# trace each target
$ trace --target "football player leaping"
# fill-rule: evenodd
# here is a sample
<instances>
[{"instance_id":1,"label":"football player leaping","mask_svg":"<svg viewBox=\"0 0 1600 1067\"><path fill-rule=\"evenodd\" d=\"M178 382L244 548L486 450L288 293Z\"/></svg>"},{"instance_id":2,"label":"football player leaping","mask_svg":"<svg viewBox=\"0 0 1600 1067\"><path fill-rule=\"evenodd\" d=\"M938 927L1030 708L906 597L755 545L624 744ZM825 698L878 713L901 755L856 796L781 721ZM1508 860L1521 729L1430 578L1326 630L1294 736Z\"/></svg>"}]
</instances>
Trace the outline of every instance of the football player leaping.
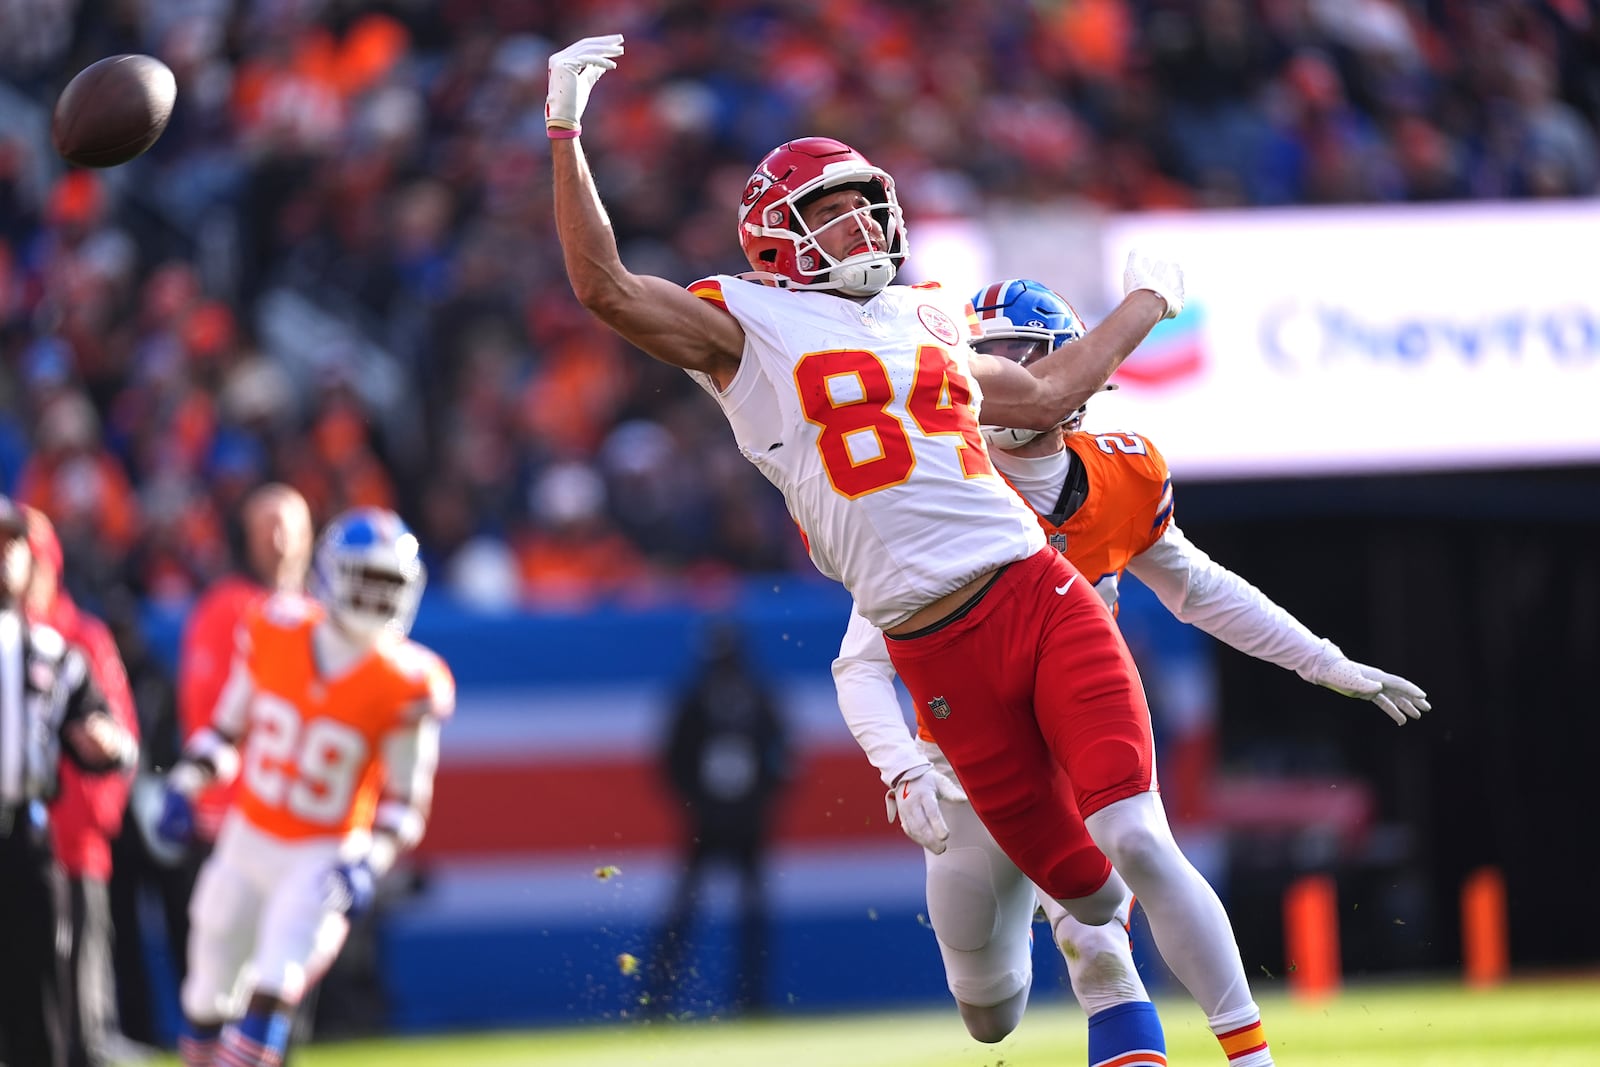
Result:
<instances>
[{"instance_id":1,"label":"football player leaping","mask_svg":"<svg viewBox=\"0 0 1600 1067\"><path fill-rule=\"evenodd\" d=\"M743 454L781 491L820 571L848 588L865 618L884 630L896 670L919 705L934 709L931 730L983 823L1013 862L1075 917L1093 926L1111 923L1131 886L1169 965L1198 1003L1237 1067L1271 1067L1272 1057L1224 907L1172 838L1156 787L1148 705L1131 656L1105 605L1065 558L1048 546L1033 513L995 473L979 424L1055 427L1088 399L1158 321L1181 313L1184 287L1176 264L1130 255L1121 303L1065 355L1049 355L1026 368L970 349L969 300L936 284L893 284L910 246L893 177L846 144L823 137L797 138L767 153L747 183L736 216L749 274L706 278L689 288L626 269L580 142L583 112L597 80L624 51L621 36L586 38L550 57L545 119L550 137L556 227L570 284L582 304L644 353L691 372L713 393ZM1079 848L1066 829L1075 825L1098 847Z\"/></svg>"},{"instance_id":2,"label":"football player leaping","mask_svg":"<svg viewBox=\"0 0 1600 1067\"><path fill-rule=\"evenodd\" d=\"M1110 924L1086 927L1024 877L974 815L925 723L908 735L893 688L894 671L880 631L855 613L833 668L841 711L888 788L888 812L926 852L928 913L937 937L950 988L970 1033L980 1041L999 1041L1020 1022L1031 984L1031 924L1037 904L1043 907L1067 964L1074 991L1089 1018L1089 1063L1144 1067L1165 1064L1162 1028L1137 973L1125 934ZM1119 576L1126 568L1148 585L1173 614L1239 649L1345 695L1370 700L1401 725L1430 708L1422 691L1404 679L1351 661L1239 576L1217 564L1187 540L1174 523L1172 489L1165 461L1147 439L1131 433L1081 433L1082 407L1063 424L1045 432L984 427L998 470L1034 510L1047 537L1115 609ZM1065 300L1038 282L1018 279L992 284L973 297L983 336L973 348L1024 364L1084 335L1083 323ZM1131 897L1117 910L1119 922L1127 923Z\"/></svg>"},{"instance_id":3,"label":"football player leaping","mask_svg":"<svg viewBox=\"0 0 1600 1067\"><path fill-rule=\"evenodd\" d=\"M350 920L371 905L377 878L421 838L430 804L441 722L454 710L454 680L439 656L407 638L425 581L417 539L393 512L360 508L333 519L317 543L311 580L314 599L285 594L270 598L241 621L234 665L208 728L197 733L172 771L160 833L178 844L193 834L192 796L206 782L239 776L241 785L193 893L180 1050L185 1067L271 1067L282 1061L294 1006L333 961L346 938Z\"/></svg>"}]
</instances>

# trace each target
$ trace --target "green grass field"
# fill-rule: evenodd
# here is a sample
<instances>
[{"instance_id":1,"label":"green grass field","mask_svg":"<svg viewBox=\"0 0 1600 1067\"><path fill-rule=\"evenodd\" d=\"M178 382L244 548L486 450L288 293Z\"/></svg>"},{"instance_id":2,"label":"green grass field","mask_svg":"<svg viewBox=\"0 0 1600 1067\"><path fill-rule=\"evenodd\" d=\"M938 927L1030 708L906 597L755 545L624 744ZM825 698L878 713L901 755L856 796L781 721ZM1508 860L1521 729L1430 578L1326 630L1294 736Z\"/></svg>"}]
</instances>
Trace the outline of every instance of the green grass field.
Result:
<instances>
[{"instance_id":1,"label":"green grass field","mask_svg":"<svg viewBox=\"0 0 1600 1067\"><path fill-rule=\"evenodd\" d=\"M1085 1063L1084 1026L1076 1006L1042 1000L1033 1005L1018 1032L997 1046L982 1046L968 1039L953 1011L841 1016L771 1021L627 1026L390 1040L313 1046L296 1053L300 1067L710 1067L714 1065L806 1067L1067 1067ZM1600 979L1518 982L1490 991L1467 990L1458 985L1360 985L1316 1005L1269 997L1262 1005L1277 1062L1286 1067L1505 1067L1600 1067ZM1159 1002L1166 1030L1171 1064L1222 1066L1224 1059L1191 1001L1166 997Z\"/></svg>"},{"instance_id":2,"label":"green grass field","mask_svg":"<svg viewBox=\"0 0 1600 1067\"><path fill-rule=\"evenodd\" d=\"M967 1037L953 1011L698 1024L641 1024L616 1027L416 1038L311 1046L295 1054L299 1067L510 1067L525 1064L571 1067L873 1067L1067 1067L1085 1062L1082 1015L1074 1004L1036 1000L1019 1030L997 1046L980 1045ZM1458 985L1360 985L1320 1004L1266 997L1261 1004L1278 1063L1291 1067L1480 1067L1525 1064L1531 1067L1600 1067L1600 978L1517 983L1494 990L1467 990ZM1160 1000L1172 1064L1222 1065L1222 1055L1190 1000Z\"/></svg>"}]
</instances>

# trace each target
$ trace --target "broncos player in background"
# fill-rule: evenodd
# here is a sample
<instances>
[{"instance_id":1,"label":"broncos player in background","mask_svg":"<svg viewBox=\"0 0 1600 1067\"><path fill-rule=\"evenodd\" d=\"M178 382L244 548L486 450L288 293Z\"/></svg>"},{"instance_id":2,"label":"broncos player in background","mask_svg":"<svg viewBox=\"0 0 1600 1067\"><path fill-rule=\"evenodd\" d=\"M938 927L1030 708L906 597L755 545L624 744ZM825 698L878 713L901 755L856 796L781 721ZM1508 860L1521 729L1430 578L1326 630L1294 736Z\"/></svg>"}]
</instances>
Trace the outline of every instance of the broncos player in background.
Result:
<instances>
[{"instance_id":1,"label":"broncos player in background","mask_svg":"<svg viewBox=\"0 0 1600 1067\"><path fill-rule=\"evenodd\" d=\"M1031 985L1031 925L1037 905L1043 908L1066 962L1075 994L1089 1018L1089 1063L1157 1067L1166 1063L1161 1025L1134 965L1125 930L1083 925L1021 875L974 814L925 724L908 733L893 686L895 673L880 632L855 612L832 671L843 716L887 787L888 813L926 853L928 909L951 989L970 1034L980 1041L998 1042L1019 1024ZM1332 642L1317 636L1243 578L1218 564L1185 538L1173 521L1173 493L1165 460L1148 440L1134 433L1084 433L1081 407L1066 422L1046 432L984 427L997 470L1036 513L1046 536L1116 610L1119 577L1127 569L1149 586L1176 617L1255 657L1294 671L1308 681L1375 704L1400 725L1429 709L1424 692L1403 678L1349 660ZM974 349L1024 364L1084 335L1083 323L1065 299L1036 281L1013 279L989 285L973 298L982 334ZM1125 928L1133 901L1129 895L1115 915Z\"/></svg>"},{"instance_id":2,"label":"broncos player in background","mask_svg":"<svg viewBox=\"0 0 1600 1067\"><path fill-rule=\"evenodd\" d=\"M451 672L436 654L407 638L426 581L417 539L393 511L365 507L335 517L317 542L311 577L312 598L281 593L245 615L231 672L208 727L194 736L170 774L160 833L179 844L194 834L193 797L203 785L239 776L240 786L194 892L179 1051L185 1067L274 1067L288 1044L293 1008L333 961L347 936L350 921L371 906L378 878L421 839L430 805L442 723L454 710L455 688ZM253 985L242 988L247 968Z\"/></svg>"}]
</instances>

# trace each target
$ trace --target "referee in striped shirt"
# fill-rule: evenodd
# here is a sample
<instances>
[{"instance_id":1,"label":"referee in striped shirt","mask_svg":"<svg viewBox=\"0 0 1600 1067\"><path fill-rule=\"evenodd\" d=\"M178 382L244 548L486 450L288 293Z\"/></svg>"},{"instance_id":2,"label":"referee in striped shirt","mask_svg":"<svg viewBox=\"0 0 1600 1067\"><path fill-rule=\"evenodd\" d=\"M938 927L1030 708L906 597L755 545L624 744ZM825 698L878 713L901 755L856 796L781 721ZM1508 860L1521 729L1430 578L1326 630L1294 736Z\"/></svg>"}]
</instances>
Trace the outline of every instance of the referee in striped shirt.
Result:
<instances>
[{"instance_id":1,"label":"referee in striped shirt","mask_svg":"<svg viewBox=\"0 0 1600 1067\"><path fill-rule=\"evenodd\" d=\"M56 630L23 618L23 599L34 568L24 514L11 499L0 496L0 1061L15 1067L65 1067L64 1012L59 998L66 965L60 947L67 942L57 933L65 916L65 881L51 853L47 803L56 790L58 761L63 754L91 774L132 767L138 753L133 737L109 716L103 696L90 678L84 658Z\"/></svg>"}]
</instances>

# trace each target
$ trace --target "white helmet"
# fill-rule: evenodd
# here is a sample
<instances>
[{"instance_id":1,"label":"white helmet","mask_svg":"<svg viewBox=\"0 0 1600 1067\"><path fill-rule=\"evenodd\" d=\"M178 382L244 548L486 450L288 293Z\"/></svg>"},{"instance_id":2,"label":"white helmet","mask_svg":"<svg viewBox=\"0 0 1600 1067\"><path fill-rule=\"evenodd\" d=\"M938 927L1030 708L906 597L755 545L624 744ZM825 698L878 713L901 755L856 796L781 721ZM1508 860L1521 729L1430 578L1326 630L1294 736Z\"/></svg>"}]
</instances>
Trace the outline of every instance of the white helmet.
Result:
<instances>
[{"instance_id":1,"label":"white helmet","mask_svg":"<svg viewBox=\"0 0 1600 1067\"><path fill-rule=\"evenodd\" d=\"M311 591L341 628L360 639L373 639L387 631L404 637L411 629L426 581L426 570L420 558L420 545L415 535L394 512L380 508L359 508L342 513L328 524L319 539L314 555L310 584Z\"/></svg>"}]
</instances>

